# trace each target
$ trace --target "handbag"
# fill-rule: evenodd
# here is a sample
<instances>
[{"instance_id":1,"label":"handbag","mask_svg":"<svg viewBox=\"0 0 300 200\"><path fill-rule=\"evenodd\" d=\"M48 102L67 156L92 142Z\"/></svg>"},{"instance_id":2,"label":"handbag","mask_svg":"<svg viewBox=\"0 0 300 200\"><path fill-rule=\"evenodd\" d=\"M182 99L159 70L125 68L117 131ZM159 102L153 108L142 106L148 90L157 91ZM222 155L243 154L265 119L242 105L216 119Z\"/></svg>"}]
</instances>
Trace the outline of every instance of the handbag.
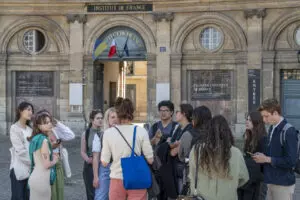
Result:
<instances>
[{"instance_id":1,"label":"handbag","mask_svg":"<svg viewBox=\"0 0 300 200\"><path fill-rule=\"evenodd\" d=\"M27 179L30 175L30 167L19 160L17 156L16 155L14 146L9 149L11 154L11 159L12 167L14 170L15 175L17 180L19 180L19 181Z\"/></svg>"},{"instance_id":2,"label":"handbag","mask_svg":"<svg viewBox=\"0 0 300 200\"><path fill-rule=\"evenodd\" d=\"M65 148L61 148L61 158L63 167L64 173L67 178L71 178L72 174L71 169L69 164L68 153L67 149Z\"/></svg>"},{"instance_id":3,"label":"handbag","mask_svg":"<svg viewBox=\"0 0 300 200\"><path fill-rule=\"evenodd\" d=\"M139 156L134 152L136 137L136 132L137 126L134 126L133 140L133 144L132 148L124 136L117 127L115 127L118 131L131 150L131 156L129 157L121 158L121 165L123 177L123 185L126 190L146 189L151 187L152 183L152 181L151 172L145 159L144 156Z\"/></svg>"},{"instance_id":4,"label":"handbag","mask_svg":"<svg viewBox=\"0 0 300 200\"><path fill-rule=\"evenodd\" d=\"M180 194L177 198L177 200L205 200L204 197L197 195L196 196L197 190L198 175L199 163L199 157L197 152L196 155L196 171L195 180L194 191L194 195L185 196L181 195Z\"/></svg>"},{"instance_id":5,"label":"handbag","mask_svg":"<svg viewBox=\"0 0 300 200\"><path fill-rule=\"evenodd\" d=\"M157 197L160 193L160 188L159 184L158 184L154 174L151 170L151 173L152 183L151 187L147 189L147 191L149 199Z\"/></svg>"}]
</instances>

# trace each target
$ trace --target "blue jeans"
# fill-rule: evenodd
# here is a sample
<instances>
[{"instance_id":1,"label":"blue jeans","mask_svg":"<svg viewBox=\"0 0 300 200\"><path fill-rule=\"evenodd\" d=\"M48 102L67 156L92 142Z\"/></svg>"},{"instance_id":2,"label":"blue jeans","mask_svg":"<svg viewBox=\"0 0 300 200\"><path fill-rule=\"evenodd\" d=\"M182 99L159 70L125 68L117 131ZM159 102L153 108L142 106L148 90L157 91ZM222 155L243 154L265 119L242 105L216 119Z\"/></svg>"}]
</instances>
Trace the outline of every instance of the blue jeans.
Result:
<instances>
[{"instance_id":1,"label":"blue jeans","mask_svg":"<svg viewBox=\"0 0 300 200\"><path fill-rule=\"evenodd\" d=\"M100 164L99 169L99 186L95 191L95 199L93 200L107 200L109 199L109 195L110 179L110 165L109 165L106 167L102 166L102 164Z\"/></svg>"}]
</instances>

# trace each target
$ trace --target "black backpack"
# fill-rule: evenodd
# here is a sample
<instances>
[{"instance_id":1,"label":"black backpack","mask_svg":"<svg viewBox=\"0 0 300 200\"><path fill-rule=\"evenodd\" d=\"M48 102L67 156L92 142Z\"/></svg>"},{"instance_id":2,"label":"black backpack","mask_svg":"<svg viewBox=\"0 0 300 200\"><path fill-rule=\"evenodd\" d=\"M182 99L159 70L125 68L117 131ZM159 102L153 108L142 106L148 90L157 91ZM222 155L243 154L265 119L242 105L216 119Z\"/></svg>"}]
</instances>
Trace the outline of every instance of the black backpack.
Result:
<instances>
[{"instance_id":1,"label":"black backpack","mask_svg":"<svg viewBox=\"0 0 300 200\"><path fill-rule=\"evenodd\" d=\"M300 147L300 134L298 130L296 130L298 139L297 150L297 156L298 156L295 168L294 167L294 172L298 174L300 174L300 151L299 153ZM286 140L286 132L289 128L294 127L289 123L287 123L283 128L280 134L280 141L282 148L283 146L283 145Z\"/></svg>"}]
</instances>

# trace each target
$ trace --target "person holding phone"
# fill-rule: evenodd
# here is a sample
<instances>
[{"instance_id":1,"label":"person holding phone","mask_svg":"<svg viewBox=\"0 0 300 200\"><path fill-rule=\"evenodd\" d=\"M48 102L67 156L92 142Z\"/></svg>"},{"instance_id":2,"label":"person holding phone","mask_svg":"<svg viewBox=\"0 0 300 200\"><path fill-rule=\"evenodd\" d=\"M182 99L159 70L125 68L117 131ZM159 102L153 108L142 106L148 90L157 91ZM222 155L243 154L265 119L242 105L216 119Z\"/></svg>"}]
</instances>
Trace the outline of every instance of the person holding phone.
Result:
<instances>
[{"instance_id":1,"label":"person holding phone","mask_svg":"<svg viewBox=\"0 0 300 200\"><path fill-rule=\"evenodd\" d=\"M296 162L298 157L297 150L298 140L297 133L295 127L289 125L286 119L282 116L281 107L279 103L276 99L267 99L263 101L258 110L261 114L265 123L271 125L268 132L268 136L265 151L259 151L252 157L256 163L261 163L264 167L264 181L267 185L268 188L267 195L268 200L292 200L295 189L296 178L293 169L296 166ZM286 135L285 140L282 144L281 142L281 136L283 131L287 125L290 127L285 130Z\"/></svg>"},{"instance_id":2,"label":"person holding phone","mask_svg":"<svg viewBox=\"0 0 300 200\"><path fill-rule=\"evenodd\" d=\"M260 190L263 179L263 169L261 165L255 162L252 158L256 152L260 152L264 151L265 146L266 136L267 135L263 120L259 112L252 112L246 116L246 130L244 136L245 141L244 142L244 157L249 173L249 180L247 184L242 187L238 189L238 196L239 200L265 200L265 195L260 196L261 191Z\"/></svg>"},{"instance_id":3,"label":"person holding phone","mask_svg":"<svg viewBox=\"0 0 300 200\"><path fill-rule=\"evenodd\" d=\"M62 145L62 141L69 141L75 138L75 135L71 129L60 122L52 116L48 110L44 109L39 111L37 114L44 113L51 119L53 126L51 132L48 137L49 137L53 151L53 153L60 155L60 159L58 161L55 166L56 170L56 179L53 185L51 185L51 200L64 200L64 174L63 163L62 165L63 159L62 161L63 156L61 154L63 146Z\"/></svg>"}]
</instances>

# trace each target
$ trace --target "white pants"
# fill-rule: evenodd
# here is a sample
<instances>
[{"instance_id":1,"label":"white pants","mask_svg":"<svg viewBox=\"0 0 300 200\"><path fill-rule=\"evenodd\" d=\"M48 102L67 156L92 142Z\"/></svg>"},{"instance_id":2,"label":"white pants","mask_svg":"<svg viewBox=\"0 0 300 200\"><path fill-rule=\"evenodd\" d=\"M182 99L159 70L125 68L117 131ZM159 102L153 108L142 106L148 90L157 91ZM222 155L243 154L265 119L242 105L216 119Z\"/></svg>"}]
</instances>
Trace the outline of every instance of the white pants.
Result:
<instances>
[{"instance_id":1,"label":"white pants","mask_svg":"<svg viewBox=\"0 0 300 200\"><path fill-rule=\"evenodd\" d=\"M295 185L289 186L283 186L277 185L270 184L266 185L268 186L267 196L267 200L292 200L293 198L294 191L295 189Z\"/></svg>"}]
</instances>

